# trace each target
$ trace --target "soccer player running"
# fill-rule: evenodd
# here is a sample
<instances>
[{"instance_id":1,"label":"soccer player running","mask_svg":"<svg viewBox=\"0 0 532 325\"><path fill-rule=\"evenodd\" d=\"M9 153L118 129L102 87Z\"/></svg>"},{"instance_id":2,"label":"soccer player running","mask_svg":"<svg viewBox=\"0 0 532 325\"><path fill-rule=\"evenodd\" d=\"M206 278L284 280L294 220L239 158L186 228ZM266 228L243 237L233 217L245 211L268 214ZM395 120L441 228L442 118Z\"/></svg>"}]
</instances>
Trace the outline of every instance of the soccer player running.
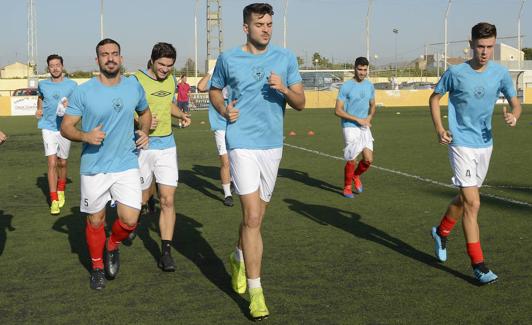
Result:
<instances>
[{"instance_id":1,"label":"soccer player running","mask_svg":"<svg viewBox=\"0 0 532 325\"><path fill-rule=\"evenodd\" d=\"M256 319L266 318L269 314L264 298L260 277L263 248L261 233L261 224L273 191L282 154L283 140L283 120L286 103L298 111L304 109L305 101L304 90L295 55L287 49L277 47L269 44L272 36L272 17L274 13L271 5L264 3L255 3L245 7L243 11L243 30L248 38L246 44L223 53L218 58L211 82L210 99L214 107L227 119L226 140L230 164L230 169L236 191L240 196L243 217L240 227L240 235L236 250L230 257L233 290L243 294L249 287L251 318ZM227 86L231 88L231 99L229 105L225 105L222 89Z\"/></svg>"},{"instance_id":2,"label":"soccer player running","mask_svg":"<svg viewBox=\"0 0 532 325\"><path fill-rule=\"evenodd\" d=\"M368 72L369 62L367 58L363 57L358 57L355 61L354 78L344 83L340 89L337 98L335 108L335 115L341 118L341 121L345 143L344 154L344 158L346 162L344 169L344 186L343 195L348 198L353 198L352 186L354 182L354 187L357 193L362 193L363 187L360 177L370 166L373 161L373 139L371 131L371 122L376 112L375 103L375 91L372 83L366 79ZM356 159L361 152L363 156L355 170Z\"/></svg>"},{"instance_id":3,"label":"soccer player running","mask_svg":"<svg viewBox=\"0 0 532 325\"><path fill-rule=\"evenodd\" d=\"M135 78L127 78L120 74L122 59L119 43L109 38L100 41L96 47L96 61L99 66L100 74L79 86L72 95L61 128L62 135L73 141L83 142L80 166L81 199L80 211L88 214L85 232L87 244L92 263L90 287L97 290L103 289L106 283L104 270L110 280L117 276L120 267L119 252L119 244L136 228L142 197L137 150L148 145L148 134L151 123L151 115L143 88ZM104 228L107 202L112 199L116 200L118 218L113 222L111 235L107 240ZM138 112L140 130L134 131L134 112ZM81 119L81 130L75 126ZM103 259L105 250L105 264Z\"/></svg>"},{"instance_id":4,"label":"soccer player running","mask_svg":"<svg viewBox=\"0 0 532 325\"><path fill-rule=\"evenodd\" d=\"M211 129L214 133L215 142L220 160L220 177L224 194L224 199L223 203L225 206L232 207L234 203L231 192L231 178L229 164L229 160L227 152L225 136L226 132L227 120L215 109L210 101L209 102L208 113ZM203 92L208 91L211 85L211 78L213 71L210 71L198 82L197 87L198 91ZM228 97L228 87L225 87L222 91L226 106L228 103L227 101Z\"/></svg>"},{"instance_id":5,"label":"soccer player running","mask_svg":"<svg viewBox=\"0 0 532 325\"><path fill-rule=\"evenodd\" d=\"M60 209L65 205L65 192L67 177L67 161L69 154L71 142L60 134L60 128L64 113L68 105L68 98L77 86L77 83L63 76L63 58L55 53L47 57L47 62L48 68L51 78L40 82L39 81L38 90L39 95L37 105L36 118L39 119L38 126L42 131L45 154L47 156L48 168L47 172L50 198L50 214L55 215L60 214Z\"/></svg>"},{"instance_id":6,"label":"soccer player running","mask_svg":"<svg viewBox=\"0 0 532 325\"><path fill-rule=\"evenodd\" d=\"M440 144L448 145L448 155L453 172L452 183L459 188L459 193L450 203L438 227L433 227L431 233L435 243L435 253L438 260L444 262L447 258L447 243L448 237L457 221L461 218L466 242L467 253L470 258L475 279L482 285L496 281L498 276L485 265L480 242L479 226L477 221L480 205L479 190L486 176L492 151L492 117L495 104L501 92L509 102L512 111L508 112L503 108L503 118L508 126L514 127L521 114L521 106L516 96L511 77L507 69L491 61L496 40L496 27L488 23L479 23L472 28L470 45L473 55L472 59L462 64L450 67L443 75L430 98L430 108L435 129ZM444 128L440 114L440 99L449 91L448 119L449 131Z\"/></svg>"},{"instance_id":7,"label":"soccer player running","mask_svg":"<svg viewBox=\"0 0 532 325\"><path fill-rule=\"evenodd\" d=\"M178 169L176 143L172 131L172 116L181 120L184 128L191 124L189 115L181 111L174 103L176 86L177 82L172 73L176 57L176 49L170 44L161 42L154 45L152 50L150 64L148 70L139 70L134 74L144 89L153 118L150 132L148 149L140 150L139 157L141 186L142 190L142 201L143 205L147 204L151 194L150 190L154 175L157 184L161 208L159 222L161 241L161 255L158 265L163 271L172 272L176 267L171 255L171 246L176 218L174 203L174 196L178 181Z\"/></svg>"}]
</instances>

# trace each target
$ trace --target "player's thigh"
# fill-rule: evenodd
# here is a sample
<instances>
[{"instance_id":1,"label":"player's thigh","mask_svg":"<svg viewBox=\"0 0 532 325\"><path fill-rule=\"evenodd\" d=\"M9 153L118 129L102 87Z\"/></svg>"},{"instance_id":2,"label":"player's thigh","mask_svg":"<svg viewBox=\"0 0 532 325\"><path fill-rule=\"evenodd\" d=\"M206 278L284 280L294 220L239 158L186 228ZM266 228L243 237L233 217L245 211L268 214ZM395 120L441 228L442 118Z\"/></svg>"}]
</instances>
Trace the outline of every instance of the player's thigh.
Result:
<instances>
[{"instance_id":1,"label":"player's thigh","mask_svg":"<svg viewBox=\"0 0 532 325\"><path fill-rule=\"evenodd\" d=\"M138 169L130 169L122 172L114 173L111 175L114 181L110 189L110 192L113 198L116 202L129 207L133 209L140 210L141 206L142 194L140 182L140 177Z\"/></svg>"},{"instance_id":2,"label":"player's thigh","mask_svg":"<svg viewBox=\"0 0 532 325\"><path fill-rule=\"evenodd\" d=\"M81 193L80 206L80 211L90 214L96 214L104 209L106 204L111 198L110 189L114 182L113 178L106 174L100 173L102 174L88 175L80 175L80 182Z\"/></svg>"},{"instance_id":3,"label":"player's thigh","mask_svg":"<svg viewBox=\"0 0 532 325\"><path fill-rule=\"evenodd\" d=\"M70 151L71 145L71 141L67 139L60 134L60 131L56 134L58 146L57 156L62 159L68 159Z\"/></svg>"},{"instance_id":4,"label":"player's thigh","mask_svg":"<svg viewBox=\"0 0 532 325\"><path fill-rule=\"evenodd\" d=\"M475 153L473 148L454 146L448 146L448 154L451 167L453 173L452 182L455 186L462 187L479 187L477 175L477 162L475 158Z\"/></svg>"},{"instance_id":5,"label":"player's thigh","mask_svg":"<svg viewBox=\"0 0 532 325\"><path fill-rule=\"evenodd\" d=\"M165 185L173 187L177 187L178 183L178 178L179 174L178 171L177 152L176 147L168 148L167 149L157 150L153 171L155 179L158 184Z\"/></svg>"},{"instance_id":6,"label":"player's thigh","mask_svg":"<svg viewBox=\"0 0 532 325\"><path fill-rule=\"evenodd\" d=\"M256 157L253 152L255 150L241 149L232 149L228 153L230 164L230 172L232 176L235 189L235 192L240 195L244 195L252 193L258 190L260 185L260 169Z\"/></svg>"},{"instance_id":7,"label":"player's thigh","mask_svg":"<svg viewBox=\"0 0 532 325\"><path fill-rule=\"evenodd\" d=\"M58 149L57 135L57 131L48 130L46 129L42 129L42 135L45 154L45 156L56 155L57 155Z\"/></svg>"},{"instance_id":8,"label":"player's thigh","mask_svg":"<svg viewBox=\"0 0 532 325\"><path fill-rule=\"evenodd\" d=\"M149 189L152 183L153 179L153 171L155 163L155 157L156 159L155 152L157 150L140 150L138 160L139 158L139 179L141 184L141 188L143 191Z\"/></svg>"},{"instance_id":9,"label":"player's thigh","mask_svg":"<svg viewBox=\"0 0 532 325\"><path fill-rule=\"evenodd\" d=\"M226 144L225 135L225 130L216 130L214 133L215 141L219 157L220 156L227 154Z\"/></svg>"}]
</instances>

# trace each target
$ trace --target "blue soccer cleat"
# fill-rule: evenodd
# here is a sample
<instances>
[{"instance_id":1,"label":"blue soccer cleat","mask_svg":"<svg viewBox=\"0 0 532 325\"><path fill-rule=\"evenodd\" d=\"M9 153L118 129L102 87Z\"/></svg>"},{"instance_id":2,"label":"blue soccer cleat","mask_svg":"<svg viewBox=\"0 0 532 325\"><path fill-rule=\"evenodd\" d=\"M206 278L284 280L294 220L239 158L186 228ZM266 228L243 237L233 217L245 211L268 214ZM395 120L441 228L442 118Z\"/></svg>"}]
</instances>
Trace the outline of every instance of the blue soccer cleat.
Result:
<instances>
[{"instance_id":1,"label":"blue soccer cleat","mask_svg":"<svg viewBox=\"0 0 532 325\"><path fill-rule=\"evenodd\" d=\"M354 183L354 187L357 193L362 193L364 190L362 183L359 176L355 176L353 179Z\"/></svg>"},{"instance_id":2,"label":"blue soccer cleat","mask_svg":"<svg viewBox=\"0 0 532 325\"><path fill-rule=\"evenodd\" d=\"M434 240L435 246L435 255L437 259L441 262L445 262L447 259L447 253L446 249L447 241L447 237L440 236L437 232L437 227L432 227L431 235Z\"/></svg>"},{"instance_id":3,"label":"blue soccer cleat","mask_svg":"<svg viewBox=\"0 0 532 325\"><path fill-rule=\"evenodd\" d=\"M475 277L479 282L482 285L491 283L495 282L498 278L498 276L490 270L483 264L485 263L481 263L473 267L473 272Z\"/></svg>"}]
</instances>

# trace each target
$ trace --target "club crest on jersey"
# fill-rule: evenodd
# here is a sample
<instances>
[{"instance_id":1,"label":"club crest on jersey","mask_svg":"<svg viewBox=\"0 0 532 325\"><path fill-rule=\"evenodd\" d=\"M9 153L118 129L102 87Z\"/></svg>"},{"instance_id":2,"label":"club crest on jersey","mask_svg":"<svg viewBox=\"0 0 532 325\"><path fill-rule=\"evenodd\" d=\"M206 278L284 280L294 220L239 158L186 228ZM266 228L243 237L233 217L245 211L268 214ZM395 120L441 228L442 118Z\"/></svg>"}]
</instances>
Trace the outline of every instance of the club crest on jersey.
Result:
<instances>
[{"instance_id":1,"label":"club crest on jersey","mask_svg":"<svg viewBox=\"0 0 532 325\"><path fill-rule=\"evenodd\" d=\"M475 86L474 92L474 96L478 99L480 99L484 97L485 91L484 87L480 86L476 87Z\"/></svg>"},{"instance_id":2,"label":"club crest on jersey","mask_svg":"<svg viewBox=\"0 0 532 325\"><path fill-rule=\"evenodd\" d=\"M116 112L120 112L123 107L123 103L121 98L116 98L112 100L112 104L113 108Z\"/></svg>"},{"instance_id":3,"label":"club crest on jersey","mask_svg":"<svg viewBox=\"0 0 532 325\"><path fill-rule=\"evenodd\" d=\"M253 78L257 81L259 81L263 79L265 75L263 67L254 67L252 68L252 72Z\"/></svg>"},{"instance_id":4,"label":"club crest on jersey","mask_svg":"<svg viewBox=\"0 0 532 325\"><path fill-rule=\"evenodd\" d=\"M58 93L54 93L52 97L56 100L59 100L60 98L60 94Z\"/></svg>"}]
</instances>

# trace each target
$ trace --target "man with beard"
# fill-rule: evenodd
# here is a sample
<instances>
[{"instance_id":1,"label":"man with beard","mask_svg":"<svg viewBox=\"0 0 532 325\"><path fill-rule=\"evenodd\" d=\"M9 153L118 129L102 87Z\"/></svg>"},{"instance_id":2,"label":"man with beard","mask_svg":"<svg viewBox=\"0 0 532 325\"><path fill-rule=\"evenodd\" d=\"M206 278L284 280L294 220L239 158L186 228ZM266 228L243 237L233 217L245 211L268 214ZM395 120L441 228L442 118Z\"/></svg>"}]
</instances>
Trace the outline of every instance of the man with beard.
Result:
<instances>
[{"instance_id":1,"label":"man with beard","mask_svg":"<svg viewBox=\"0 0 532 325\"><path fill-rule=\"evenodd\" d=\"M119 252L119 245L136 227L141 206L142 195L137 151L148 145L148 134L151 122L151 115L143 88L136 79L123 77L120 73L122 58L119 44L111 39L104 39L96 45L96 61L99 66L100 74L78 87L71 97L61 128L61 133L67 138L73 141L83 142L80 167L81 193L80 211L88 214L85 232L89 252L92 262L90 285L91 289L100 290L105 287L104 263L108 279L114 279L117 275L120 267ZM116 201L118 218L113 222L111 235L108 240L104 229L106 204L112 198ZM140 130L134 131L134 112L139 115ZM76 124L81 120L81 129L76 128ZM105 250L105 264L103 259Z\"/></svg>"},{"instance_id":2,"label":"man with beard","mask_svg":"<svg viewBox=\"0 0 532 325\"><path fill-rule=\"evenodd\" d=\"M251 317L257 321L269 316L260 280L263 249L261 233L261 226L267 205L272 195L282 154L283 140L283 121L286 104L297 110L304 109L305 101L304 90L295 55L289 50L271 45L273 7L266 3L255 3L245 7L243 11L243 30L248 38L246 44L229 50L219 56L211 82L210 95L211 102L218 112L227 119L226 139L231 173L236 191L240 197L243 218L241 223L236 250L230 256L233 289L238 293L244 293L249 287ZM222 88L230 86L231 94L229 104L225 106Z\"/></svg>"},{"instance_id":3,"label":"man with beard","mask_svg":"<svg viewBox=\"0 0 532 325\"><path fill-rule=\"evenodd\" d=\"M176 81L171 72L176 59L176 49L169 43L156 43L152 50L150 63L147 70L136 71L135 76L145 90L148 103L153 116L153 121L149 136L149 149L139 151L140 176L142 191L142 202L144 206L152 194L150 190L154 175L158 188L158 193L161 208L159 222L161 241L161 255L158 265L163 271L170 272L175 271L175 264L171 256L171 245L176 220L174 204L174 196L178 181L178 169L176 145L172 129L171 116L180 119L182 127L187 127L190 123L189 115L180 110L174 102L175 97Z\"/></svg>"},{"instance_id":4,"label":"man with beard","mask_svg":"<svg viewBox=\"0 0 532 325\"><path fill-rule=\"evenodd\" d=\"M38 120L38 126L42 131L42 135L45 153L48 163L48 174L47 172L50 198L50 214L55 215L60 214L60 209L65 205L65 191L67 175L67 161L69 154L71 142L62 136L59 131L65 110L68 105L68 98L77 86L75 82L63 76L63 58L55 53L47 57L48 70L51 77L50 79L41 81L38 86L38 98L36 116Z\"/></svg>"},{"instance_id":5,"label":"man with beard","mask_svg":"<svg viewBox=\"0 0 532 325\"><path fill-rule=\"evenodd\" d=\"M373 85L370 81L366 79L368 73L369 61L364 57L358 57L355 61L355 74L354 79L348 81L343 84L339 91L335 109L336 116L340 117L345 141L344 156L346 163L344 170L344 186L343 195L348 198L353 198L352 183L358 194L364 190L359 176L366 171L370 166L373 160L373 139L371 131L371 122L376 112L375 99L375 93ZM362 153L362 157L355 169L357 156Z\"/></svg>"}]
</instances>

